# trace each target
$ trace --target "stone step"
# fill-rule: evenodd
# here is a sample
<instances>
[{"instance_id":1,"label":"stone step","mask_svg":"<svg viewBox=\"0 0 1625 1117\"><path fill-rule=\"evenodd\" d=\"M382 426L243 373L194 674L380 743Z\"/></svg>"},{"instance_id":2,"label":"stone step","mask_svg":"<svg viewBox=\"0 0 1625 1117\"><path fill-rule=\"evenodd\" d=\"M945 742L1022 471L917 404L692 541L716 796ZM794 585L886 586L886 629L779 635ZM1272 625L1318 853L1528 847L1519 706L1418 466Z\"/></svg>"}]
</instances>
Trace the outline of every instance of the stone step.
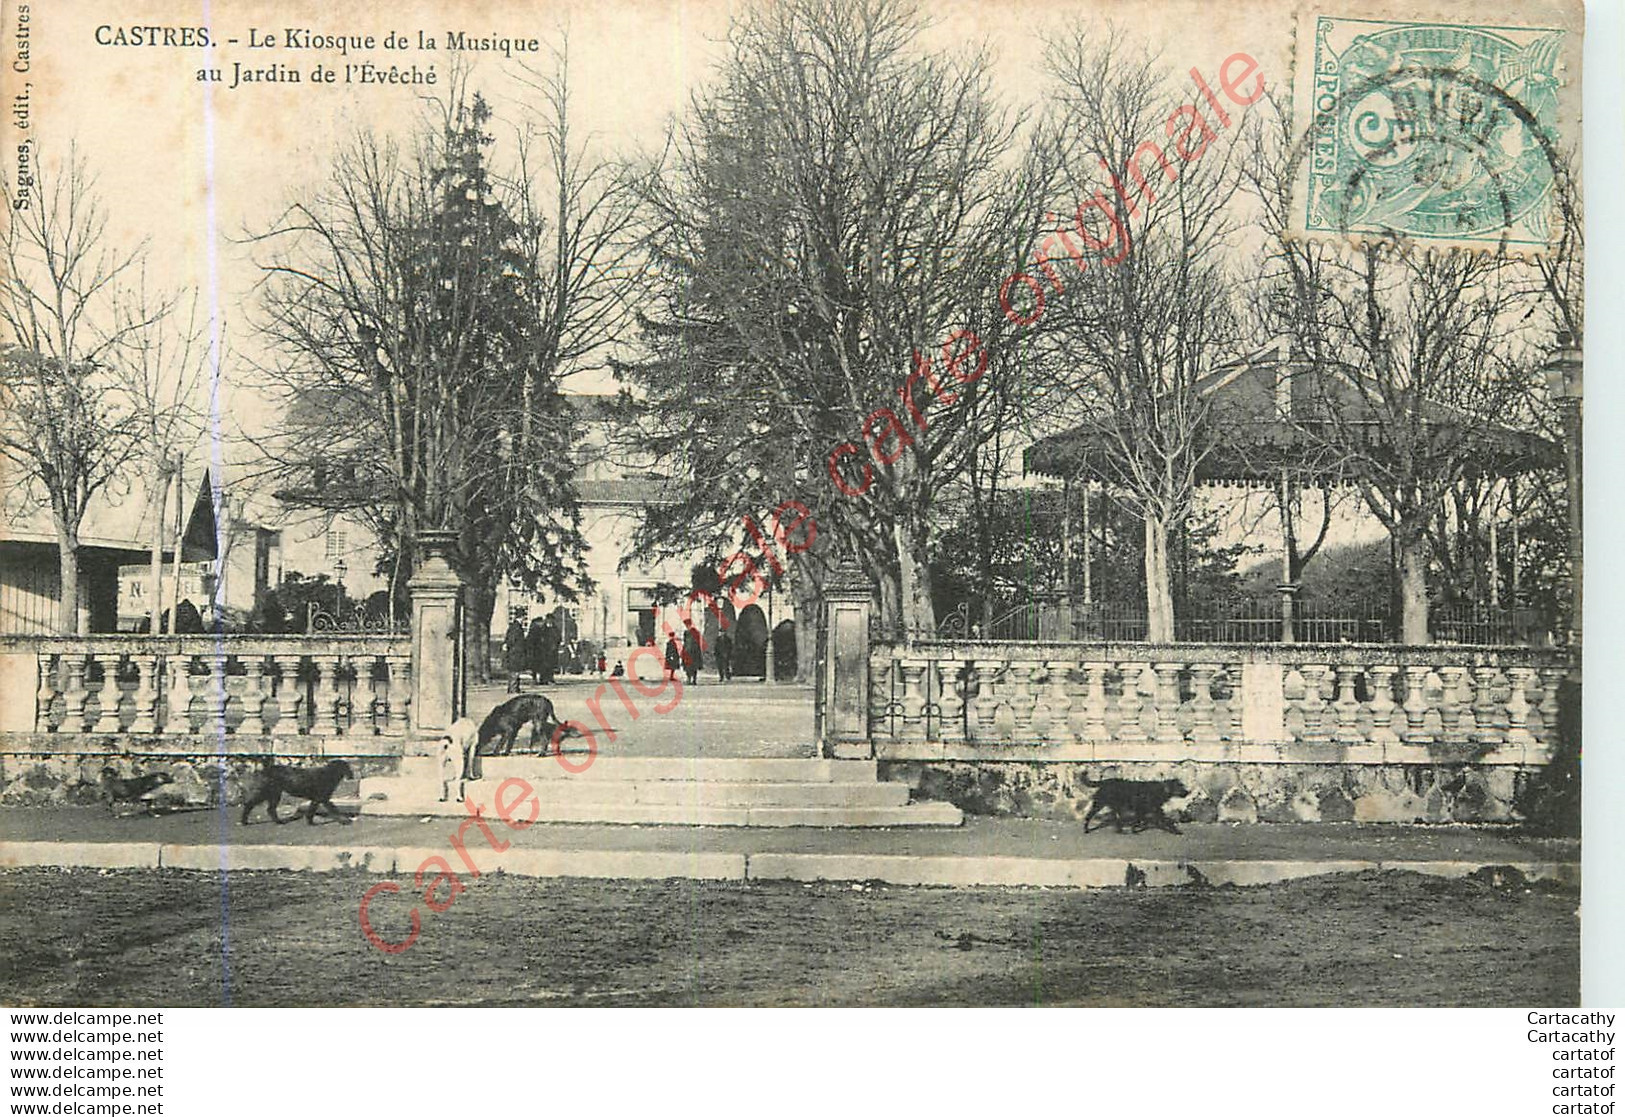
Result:
<instances>
[{"instance_id":1,"label":"stone step","mask_svg":"<svg viewBox=\"0 0 1625 1117\"><path fill-rule=\"evenodd\" d=\"M906 805L910 794L906 785L897 783L792 783L654 780L645 782L600 780L569 781L549 779L531 782L539 801L551 805L620 804L686 804L712 806L881 807ZM382 777L362 780L361 797L423 801L429 797L438 800L438 786L417 780ZM465 793L484 803L492 802L500 781L489 778L467 784ZM436 794L426 797L424 791L432 789Z\"/></svg>"},{"instance_id":2,"label":"stone step","mask_svg":"<svg viewBox=\"0 0 1625 1117\"><path fill-rule=\"evenodd\" d=\"M819 827L823 828L884 827L951 827L961 825L963 814L949 803L924 802L901 806L714 806L683 803L634 803L542 804L537 822L551 823L755 827ZM456 801L400 798L364 801L363 812L369 815L468 817L464 804Z\"/></svg>"},{"instance_id":3,"label":"stone step","mask_svg":"<svg viewBox=\"0 0 1625 1117\"><path fill-rule=\"evenodd\" d=\"M588 763L586 754L566 751L565 762L577 767L586 766L580 771L570 771L557 757L532 755L482 758L482 769L485 780L520 777L534 783L546 780L637 782L667 781L861 784L874 783L879 776L876 761L856 760L741 758L633 757L599 754Z\"/></svg>"}]
</instances>

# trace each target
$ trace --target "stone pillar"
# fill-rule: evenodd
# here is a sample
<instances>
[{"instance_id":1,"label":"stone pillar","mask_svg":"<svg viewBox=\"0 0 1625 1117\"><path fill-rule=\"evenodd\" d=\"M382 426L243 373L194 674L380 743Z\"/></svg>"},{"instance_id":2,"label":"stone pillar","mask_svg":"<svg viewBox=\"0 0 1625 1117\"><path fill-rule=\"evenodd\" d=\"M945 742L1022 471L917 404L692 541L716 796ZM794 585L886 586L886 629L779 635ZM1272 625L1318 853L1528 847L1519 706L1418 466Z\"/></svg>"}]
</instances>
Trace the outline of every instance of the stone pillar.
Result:
<instances>
[{"instance_id":1,"label":"stone pillar","mask_svg":"<svg viewBox=\"0 0 1625 1117\"><path fill-rule=\"evenodd\" d=\"M423 556L413 576L407 583L412 605L411 735L420 740L437 738L466 711L466 684L461 636L463 582L445 558L456 536L452 531L426 530L419 533L418 542Z\"/></svg>"},{"instance_id":2,"label":"stone pillar","mask_svg":"<svg viewBox=\"0 0 1625 1117\"><path fill-rule=\"evenodd\" d=\"M868 733L870 626L873 609L872 587L863 569L849 559L842 561L825 584L823 607L823 653L819 666L820 749L824 755L839 758L871 758L874 752Z\"/></svg>"},{"instance_id":3,"label":"stone pillar","mask_svg":"<svg viewBox=\"0 0 1625 1117\"><path fill-rule=\"evenodd\" d=\"M1280 639L1283 644L1291 644L1295 642L1295 599L1301 587L1299 583L1289 582L1281 582L1276 588L1279 596L1281 621Z\"/></svg>"}]
</instances>

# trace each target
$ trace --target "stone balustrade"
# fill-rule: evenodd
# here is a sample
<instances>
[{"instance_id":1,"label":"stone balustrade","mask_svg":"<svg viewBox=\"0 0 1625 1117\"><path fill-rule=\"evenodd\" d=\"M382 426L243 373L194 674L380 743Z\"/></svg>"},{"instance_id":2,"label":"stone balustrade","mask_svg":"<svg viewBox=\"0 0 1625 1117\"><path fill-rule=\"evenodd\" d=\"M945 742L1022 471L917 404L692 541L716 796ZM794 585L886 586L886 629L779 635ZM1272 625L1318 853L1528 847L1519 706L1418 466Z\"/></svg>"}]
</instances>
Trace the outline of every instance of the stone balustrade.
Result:
<instances>
[{"instance_id":1,"label":"stone balustrade","mask_svg":"<svg viewBox=\"0 0 1625 1117\"><path fill-rule=\"evenodd\" d=\"M868 666L868 739L883 760L1037 760L1258 763L1543 765L1555 746L1558 687L1571 668L1561 652L1534 648L1327 644L1265 645L1227 644L995 643L985 642L872 643Z\"/></svg>"},{"instance_id":2,"label":"stone balustrade","mask_svg":"<svg viewBox=\"0 0 1625 1117\"><path fill-rule=\"evenodd\" d=\"M411 722L411 644L409 636L322 634L282 636L261 635L0 637L0 668L5 694L33 695L32 712L12 708L5 716L4 730L35 734L158 737L176 741L222 735L283 738L305 735L332 738L405 737Z\"/></svg>"}]
</instances>

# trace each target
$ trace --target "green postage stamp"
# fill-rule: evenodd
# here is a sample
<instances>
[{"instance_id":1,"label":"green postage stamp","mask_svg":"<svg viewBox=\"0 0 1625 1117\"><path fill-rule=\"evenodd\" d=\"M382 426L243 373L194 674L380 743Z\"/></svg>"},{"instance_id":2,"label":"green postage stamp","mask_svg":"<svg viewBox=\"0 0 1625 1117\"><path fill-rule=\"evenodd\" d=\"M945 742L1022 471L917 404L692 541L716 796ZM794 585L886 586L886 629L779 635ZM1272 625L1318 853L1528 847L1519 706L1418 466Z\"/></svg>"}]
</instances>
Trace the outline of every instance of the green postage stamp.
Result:
<instances>
[{"instance_id":1,"label":"green postage stamp","mask_svg":"<svg viewBox=\"0 0 1625 1117\"><path fill-rule=\"evenodd\" d=\"M1564 31L1550 28L1398 22L1313 15L1300 24L1293 112L1302 147L1293 196L1293 220L1297 234L1527 252L1545 249L1560 218L1557 194L1564 166L1558 135Z\"/></svg>"}]
</instances>

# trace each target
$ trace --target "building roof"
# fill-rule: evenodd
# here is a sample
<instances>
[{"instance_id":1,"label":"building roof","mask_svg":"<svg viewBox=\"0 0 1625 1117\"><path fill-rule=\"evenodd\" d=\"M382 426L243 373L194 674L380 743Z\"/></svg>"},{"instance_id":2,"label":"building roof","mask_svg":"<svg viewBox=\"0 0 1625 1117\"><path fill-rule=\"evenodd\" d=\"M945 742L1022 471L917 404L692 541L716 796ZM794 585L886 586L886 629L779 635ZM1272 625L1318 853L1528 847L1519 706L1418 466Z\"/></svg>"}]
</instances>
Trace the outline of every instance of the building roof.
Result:
<instances>
[{"instance_id":1,"label":"building roof","mask_svg":"<svg viewBox=\"0 0 1625 1117\"><path fill-rule=\"evenodd\" d=\"M1389 440L1389 431L1370 401L1381 396L1368 384L1361 386L1346 369L1315 367L1293 358L1282 340L1206 374L1196 382L1207 403L1205 451L1197 468L1197 480L1210 484L1251 484L1276 480L1284 470L1302 477L1338 478L1346 458L1337 448L1355 438L1379 453ZM1421 409L1423 427L1439 437L1470 437L1486 472L1507 476L1562 465L1562 449L1550 440L1516 428L1482 423L1438 403L1426 402ZM1056 477L1102 476L1104 463L1116 453L1117 437L1108 417L1039 440L1026 450L1025 463L1028 471Z\"/></svg>"},{"instance_id":2,"label":"building roof","mask_svg":"<svg viewBox=\"0 0 1625 1117\"><path fill-rule=\"evenodd\" d=\"M118 488L104 487L92 497L79 530L80 546L132 552L144 558L150 554L153 526L150 482L139 477ZM49 510L28 498L22 486L13 486L0 501L0 541L56 546L57 538ZM182 562L204 561L216 557L212 506L206 481L201 483L192 503L183 537ZM163 553L166 561L172 559L174 550L170 533L165 531Z\"/></svg>"}]
</instances>

